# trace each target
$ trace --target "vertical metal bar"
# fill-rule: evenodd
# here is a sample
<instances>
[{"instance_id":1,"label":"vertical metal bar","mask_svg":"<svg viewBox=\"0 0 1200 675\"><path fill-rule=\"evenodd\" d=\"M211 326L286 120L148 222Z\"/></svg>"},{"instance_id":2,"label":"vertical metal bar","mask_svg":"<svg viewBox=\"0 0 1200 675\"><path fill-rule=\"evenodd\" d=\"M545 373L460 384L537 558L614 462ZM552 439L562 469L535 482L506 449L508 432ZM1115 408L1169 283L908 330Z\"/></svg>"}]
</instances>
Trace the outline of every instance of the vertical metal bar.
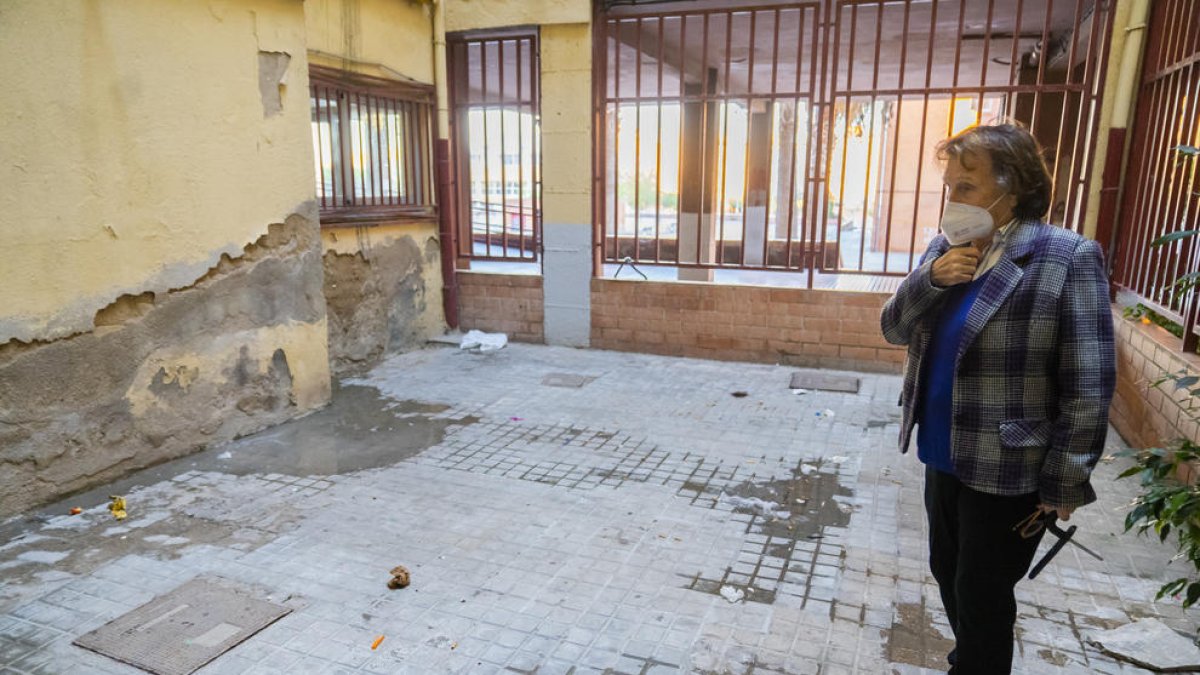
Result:
<instances>
[{"instance_id":1,"label":"vertical metal bar","mask_svg":"<svg viewBox=\"0 0 1200 675\"><path fill-rule=\"evenodd\" d=\"M655 187L655 255L654 259L656 263L661 262L661 218L662 184L661 180L662 160L662 142L663 138L662 127L663 71L664 50L663 46L664 32L664 19L660 16L657 20L658 24L658 54L656 112L657 116L656 125Z\"/></svg>"},{"instance_id":2,"label":"vertical metal bar","mask_svg":"<svg viewBox=\"0 0 1200 675\"><path fill-rule=\"evenodd\" d=\"M1167 93L1166 84L1160 80L1149 83L1150 97L1145 96L1145 85L1139 100L1152 100L1149 110L1149 123L1143 127L1143 151L1140 161L1142 174L1137 184L1138 196L1132 220L1137 226L1137 236L1133 239L1137 253L1130 265L1129 278L1131 287L1146 298L1151 298L1150 289L1145 286L1145 267L1152 253L1147 242L1152 241L1155 224L1149 221L1148 214L1160 173L1159 169L1160 159L1164 154L1161 150L1163 118L1167 106L1165 102Z\"/></svg>"},{"instance_id":3,"label":"vertical metal bar","mask_svg":"<svg viewBox=\"0 0 1200 675\"><path fill-rule=\"evenodd\" d=\"M417 156L420 145L420 126L415 111L416 105L411 102L406 102L406 126L408 132L406 136L408 143L406 164L408 169L410 192L409 203L415 205L420 203L420 183L419 168L417 162Z\"/></svg>"},{"instance_id":4,"label":"vertical metal bar","mask_svg":"<svg viewBox=\"0 0 1200 675\"><path fill-rule=\"evenodd\" d=\"M727 164L728 156L728 137L729 101L726 97L730 94L729 81L731 65L731 33L734 13L730 12L726 14L726 32L725 71L722 86L724 97L722 97L722 123L723 127L720 140L722 153L721 180L720 215L719 237L717 241L716 261L718 266L723 266L724 260L726 189L728 168Z\"/></svg>"},{"instance_id":5,"label":"vertical metal bar","mask_svg":"<svg viewBox=\"0 0 1200 675\"><path fill-rule=\"evenodd\" d=\"M830 22L836 20L836 16L831 19L829 2L814 7L813 26L813 36L810 69L810 92L815 92L814 100L810 106L809 124L814 113L817 121L817 134L807 142L806 172L815 171L817 175L806 175L805 198L810 216L802 234L802 260L811 245L811 264L807 265L806 289L813 290L817 268L824 265L824 246L818 251L816 243L816 233L818 229L823 233L825 226L827 167L824 162L828 153L825 123L831 97L828 92L829 70L829 48ZM820 83L818 89L816 75L820 70ZM820 56L818 60L818 42L820 46Z\"/></svg>"},{"instance_id":6,"label":"vertical metal bar","mask_svg":"<svg viewBox=\"0 0 1200 675\"><path fill-rule=\"evenodd\" d=\"M746 113L747 119L745 156L743 168L742 225L740 248L740 265L744 267L746 262L748 244L747 237L748 203L750 175L753 120L753 94L754 62L756 38L756 24L757 12L751 11L750 16L749 52L748 77L746 91Z\"/></svg>"},{"instance_id":7,"label":"vertical metal bar","mask_svg":"<svg viewBox=\"0 0 1200 675\"><path fill-rule=\"evenodd\" d=\"M907 39L901 41L901 48L898 83L897 88L901 93L897 96L891 159L892 165L889 178L887 219L884 241L883 273L887 275L890 259L890 249L895 197L895 189L897 169L896 163L898 158L904 96L907 55ZM902 27L902 34L907 37L909 33L911 9L911 3L905 3ZM882 23L884 9L881 1L880 17ZM917 226L915 219L911 226L914 234ZM1019 33L1019 21L1016 28L1013 33ZM917 193L919 187L914 192L914 197Z\"/></svg>"},{"instance_id":8,"label":"vertical metal bar","mask_svg":"<svg viewBox=\"0 0 1200 675\"><path fill-rule=\"evenodd\" d=\"M1019 42L1022 31L1022 24L1024 0L1018 0L1017 3L1015 20L1011 48L1009 68L1008 85L1012 85L1019 82L1019 78L1020 64L1018 52ZM1006 114L1012 117L1016 109L1016 100L1017 94L1013 93L1012 98L1007 104Z\"/></svg>"},{"instance_id":9,"label":"vertical metal bar","mask_svg":"<svg viewBox=\"0 0 1200 675\"><path fill-rule=\"evenodd\" d=\"M523 69L524 65L522 50L524 39L517 39L516 44L516 66L515 70L516 80L518 136L517 140L518 150L518 182L518 199L519 257L525 259L526 253L524 177L524 127ZM601 132L597 126L596 133Z\"/></svg>"},{"instance_id":10,"label":"vertical metal bar","mask_svg":"<svg viewBox=\"0 0 1200 675\"><path fill-rule=\"evenodd\" d=\"M882 40L883 7L883 0L880 0L875 23L876 27L874 62L871 87L872 91L870 109L870 130L868 138L868 149L866 161L866 174L864 182L863 213L863 221L860 226L860 245L858 271L865 271L865 244L867 236L867 226L871 178L872 174L872 158L874 149L875 113L876 96L874 92L878 89L879 65ZM884 259L888 258L886 247L884 253Z\"/></svg>"},{"instance_id":11,"label":"vertical metal bar","mask_svg":"<svg viewBox=\"0 0 1200 675\"><path fill-rule=\"evenodd\" d=\"M505 74L506 64L504 58L504 50L505 40L501 39L497 41L498 82L500 95L500 99L497 112L500 119L500 158L501 180L501 226L502 258L509 258L509 247L508 240L509 220L507 193L507 175L506 158L508 147L506 140L506 120L508 91L505 85Z\"/></svg>"},{"instance_id":12,"label":"vertical metal bar","mask_svg":"<svg viewBox=\"0 0 1200 675\"><path fill-rule=\"evenodd\" d=\"M768 134L768 153L772 156L776 156L775 147L775 121L778 105L776 100L777 90L777 79L779 55L780 11L777 7L774 11L773 26L774 30L771 75L771 95L770 102L771 110ZM770 220L771 191L774 181L770 171L772 160L769 156L766 161L768 167L766 185L766 192L764 202L763 266L770 267L770 251L769 244L773 231Z\"/></svg>"},{"instance_id":13,"label":"vertical metal bar","mask_svg":"<svg viewBox=\"0 0 1200 675\"><path fill-rule=\"evenodd\" d=\"M395 99L384 99L384 117L385 125L384 136L386 144L387 188L385 197L388 205L395 205L395 184L394 173L395 163L393 150L394 132L394 121L393 108L395 103Z\"/></svg>"},{"instance_id":14,"label":"vertical metal bar","mask_svg":"<svg viewBox=\"0 0 1200 675\"><path fill-rule=\"evenodd\" d=\"M1062 89L1062 108L1060 112L1054 158L1054 166L1051 176L1051 186L1052 204L1057 202L1059 170L1062 164L1062 151L1067 113L1070 107L1070 93L1071 71L1073 67L1075 50L1078 34L1078 28L1084 0L1076 0L1075 10L1071 42L1068 52L1068 58L1064 79L1066 84ZM1069 227L1064 209L1064 226ZM1072 147L1072 154L1077 150ZM1082 99L1080 105L1082 109Z\"/></svg>"},{"instance_id":15,"label":"vertical metal bar","mask_svg":"<svg viewBox=\"0 0 1200 675\"><path fill-rule=\"evenodd\" d=\"M1088 166L1095 163L1094 152L1100 106L1100 98L1098 82L1102 82L1100 72L1102 68L1107 32L1099 30L1102 25L1107 28L1108 11L1095 4L1093 8L1091 31L1083 63L1083 76L1081 80L1080 106L1076 119L1076 132L1073 140L1074 148L1069 175L1071 193L1068 200L1065 221L1078 221L1080 226L1077 231L1082 231L1082 218L1086 213L1087 191L1081 189ZM1102 246L1107 247L1109 242L1103 242Z\"/></svg>"},{"instance_id":16,"label":"vertical metal bar","mask_svg":"<svg viewBox=\"0 0 1200 675\"><path fill-rule=\"evenodd\" d=\"M321 209L327 207L327 197L325 187L325 176L323 156L323 142L322 131L320 121L321 99L319 95L319 89L317 85L313 84L310 88L315 110L313 112L316 118L315 122L316 134L317 167L319 175L320 195L319 204Z\"/></svg>"},{"instance_id":17,"label":"vertical metal bar","mask_svg":"<svg viewBox=\"0 0 1200 675\"><path fill-rule=\"evenodd\" d=\"M624 29L622 21L612 22L616 29L613 72L614 82L614 96L616 100L613 105L614 124L613 159L613 260L621 259L620 250L620 239L619 216L621 212L619 201L620 187L620 164L619 160L620 146L621 118L620 58L622 47L621 33Z\"/></svg>"},{"instance_id":18,"label":"vertical metal bar","mask_svg":"<svg viewBox=\"0 0 1200 675\"><path fill-rule=\"evenodd\" d=\"M1171 187L1169 175L1174 158L1173 144L1170 140L1175 124L1175 103L1181 100L1180 79L1173 74L1165 77L1164 88L1171 88L1163 111L1165 118L1155 127L1158 137L1157 150L1158 158L1157 167L1153 177L1156 184L1152 197L1148 204L1153 214L1147 214L1150 223L1159 225L1153 231L1154 238L1166 233L1168 229L1163 221L1163 207L1168 198ZM1147 291L1147 297L1163 304L1163 289L1159 287L1160 270L1162 265L1163 247L1153 247L1149 257L1154 262L1147 267L1143 275L1143 284ZM1174 29L1179 26L1181 17L1176 13L1166 25L1168 31L1165 54L1172 54L1176 43L1177 33ZM1170 63L1165 60L1161 63Z\"/></svg>"},{"instance_id":19,"label":"vertical metal bar","mask_svg":"<svg viewBox=\"0 0 1200 675\"><path fill-rule=\"evenodd\" d=\"M381 205L385 203L383 196L383 170L384 164L383 145L381 105L381 99L376 96L374 109L375 127L375 136L376 164L378 169L376 203Z\"/></svg>"},{"instance_id":20,"label":"vertical metal bar","mask_svg":"<svg viewBox=\"0 0 1200 675\"><path fill-rule=\"evenodd\" d=\"M533 111L531 127L533 131L533 164L532 168L534 172L533 194L534 224L533 222L534 250L535 257L542 259L542 162L540 126L537 121L540 117L540 102L541 98L540 79L540 33L537 33L531 43L531 75L530 80Z\"/></svg>"},{"instance_id":21,"label":"vertical metal bar","mask_svg":"<svg viewBox=\"0 0 1200 675\"><path fill-rule=\"evenodd\" d=\"M946 136L952 135L955 116L958 101L957 90L959 83L959 78L961 59L961 50L964 39L965 14L967 10L967 3L964 2L959 4L959 18L957 28L952 87L955 91L951 96L951 103L950 110L947 122L947 129Z\"/></svg>"},{"instance_id":22,"label":"vertical metal bar","mask_svg":"<svg viewBox=\"0 0 1200 675\"><path fill-rule=\"evenodd\" d=\"M640 16L636 21L637 30L636 65L635 82L636 86L635 105L635 162L633 178L634 188L634 206L633 260L641 261L641 254L639 237L640 233L640 171L641 149L642 65L642 46L643 20Z\"/></svg>"},{"instance_id":23,"label":"vertical metal bar","mask_svg":"<svg viewBox=\"0 0 1200 675\"><path fill-rule=\"evenodd\" d=\"M804 7L797 7L796 11L797 15L797 32L795 65L796 71L794 80L792 104L793 108L793 119L789 159L792 166L791 177L788 190L787 215L787 230L784 248L783 267L790 269L792 265L792 254L796 183L802 167L800 162L796 156L797 137L799 133L799 123L801 76L805 38ZM805 170L803 175L805 182L809 173Z\"/></svg>"},{"instance_id":24,"label":"vertical metal bar","mask_svg":"<svg viewBox=\"0 0 1200 675\"><path fill-rule=\"evenodd\" d=\"M355 92L355 115L357 122L355 130L358 148L357 153L357 162L353 173L356 184L359 205L369 204L367 177L363 174L367 164L363 161L363 150L365 146L364 137L364 112L362 102L362 96L360 92Z\"/></svg>"},{"instance_id":25,"label":"vertical metal bar","mask_svg":"<svg viewBox=\"0 0 1200 675\"><path fill-rule=\"evenodd\" d=\"M675 225L675 263L679 263L682 257L682 248L683 242L682 231L683 157L684 145L686 141L685 131L685 121L686 63L687 55L686 30L688 15L680 15L680 35L678 52L679 56L677 70L678 84L677 145L677 159ZM697 240L699 240L701 223L697 215ZM703 183L703 168L701 174ZM697 264L701 259L697 258Z\"/></svg>"},{"instance_id":26,"label":"vertical metal bar","mask_svg":"<svg viewBox=\"0 0 1200 675\"><path fill-rule=\"evenodd\" d=\"M482 40L478 42L480 46L480 74L481 90L480 95L481 105L483 146L482 159L484 179L483 202L485 218L485 255L491 258L492 224L492 207L490 189L490 165L489 158L490 154L488 129L489 125L489 100L487 62L487 40Z\"/></svg>"},{"instance_id":27,"label":"vertical metal bar","mask_svg":"<svg viewBox=\"0 0 1200 675\"><path fill-rule=\"evenodd\" d=\"M1039 45L1040 49L1038 60L1038 68L1035 82L1036 86L1034 96L1030 127L1031 133L1036 137L1037 124L1039 116L1041 90L1044 83L1044 76L1048 54L1049 29L1051 24L1052 16L1053 0L1046 0L1046 14L1043 26L1043 34Z\"/></svg>"},{"instance_id":28,"label":"vertical metal bar","mask_svg":"<svg viewBox=\"0 0 1200 675\"><path fill-rule=\"evenodd\" d=\"M1193 193L1193 187L1196 169L1196 160L1177 155L1176 162L1176 170L1178 185L1176 205L1168 222L1178 223L1176 231L1187 229L1189 221L1188 215L1191 210L1191 204L1197 201ZM1179 127L1182 133L1178 140L1179 144L1188 144L1192 141L1191 130L1196 127L1199 109L1196 103L1200 97L1200 77L1192 77L1195 64L1179 70L1176 75L1189 83L1190 92L1181 102L1191 101L1191 110L1183 113L1183 118ZM1191 252L1195 250L1194 246L1188 246L1186 253L1177 254L1173 267L1174 273L1169 279L1178 279L1192 267ZM1194 323L1185 325L1185 336L1193 331ZM1185 311L1191 308L1181 301L1180 310ZM1186 48L1180 55L1180 63L1186 56Z\"/></svg>"},{"instance_id":29,"label":"vertical metal bar","mask_svg":"<svg viewBox=\"0 0 1200 675\"><path fill-rule=\"evenodd\" d=\"M938 2L934 2L931 6L931 14L923 98L923 105L919 138L917 147L921 149L925 148L928 119L929 91L931 80L934 55L934 39L936 34ZM908 269L913 269L915 258L915 242L920 214L920 205L922 193L922 182L924 162L918 162L914 195L913 216L913 226L910 235Z\"/></svg>"},{"instance_id":30,"label":"vertical metal bar","mask_svg":"<svg viewBox=\"0 0 1200 675\"><path fill-rule=\"evenodd\" d=\"M976 120L978 125L981 121L985 97L985 89L987 85L987 76L990 53L990 45L994 12L994 4L995 0L988 0L987 19L985 25L985 31L984 50L982 60L980 83L980 90L978 98ZM1020 33L1020 26L1018 22L1014 29L1014 35Z\"/></svg>"},{"instance_id":31,"label":"vertical metal bar","mask_svg":"<svg viewBox=\"0 0 1200 675\"><path fill-rule=\"evenodd\" d=\"M847 63L847 83L845 97L845 112L843 122L841 171L839 179L836 242L840 252L842 244L843 218L844 206L847 196L845 192L845 182L849 141L851 109L853 100L851 94L854 88L853 75L857 36L857 21L858 5L851 5L850 36ZM839 258L837 272L843 269Z\"/></svg>"},{"instance_id":32,"label":"vertical metal bar","mask_svg":"<svg viewBox=\"0 0 1200 675\"><path fill-rule=\"evenodd\" d=\"M702 63L701 74L701 91L700 160L702 165L700 187L700 199L697 217L696 254L696 264L706 263L702 256L702 240L704 236L704 217L711 214L706 212L711 196L706 193L709 183L709 173L714 169L709 164L707 151L710 101L715 92L709 92L710 78L708 66L709 34L710 13L703 13ZM713 228L713 223L709 223L709 229Z\"/></svg>"}]
</instances>

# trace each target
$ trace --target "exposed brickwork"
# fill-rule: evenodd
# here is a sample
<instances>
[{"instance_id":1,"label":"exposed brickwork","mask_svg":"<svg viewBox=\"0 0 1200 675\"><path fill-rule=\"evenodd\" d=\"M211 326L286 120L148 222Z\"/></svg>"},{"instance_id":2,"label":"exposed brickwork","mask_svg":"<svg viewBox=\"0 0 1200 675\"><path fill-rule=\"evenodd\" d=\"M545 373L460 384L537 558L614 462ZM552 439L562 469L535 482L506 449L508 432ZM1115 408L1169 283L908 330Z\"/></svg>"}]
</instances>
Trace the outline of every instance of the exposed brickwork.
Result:
<instances>
[{"instance_id":1,"label":"exposed brickwork","mask_svg":"<svg viewBox=\"0 0 1200 675\"><path fill-rule=\"evenodd\" d=\"M1195 442L1200 440L1200 425L1192 416L1200 413L1200 406L1190 412L1186 409L1192 399L1186 389L1176 390L1171 382L1155 389L1151 385L1166 373L1176 373L1185 369L1191 374L1200 374L1200 357L1179 352L1179 340L1160 327L1125 319L1114 309L1114 321L1116 325L1118 361L1118 382L1111 413L1112 423L1132 447L1159 446L1173 439L1185 437Z\"/></svg>"},{"instance_id":2,"label":"exposed brickwork","mask_svg":"<svg viewBox=\"0 0 1200 675\"><path fill-rule=\"evenodd\" d=\"M476 329L491 332L504 332L512 341L537 343L544 343L543 302L542 276L533 275L509 275L481 272L460 271L457 275L459 283L459 309L461 329L465 330Z\"/></svg>"},{"instance_id":3,"label":"exposed brickwork","mask_svg":"<svg viewBox=\"0 0 1200 675\"><path fill-rule=\"evenodd\" d=\"M886 343L880 333L879 314L888 296L883 294L684 283L593 279L592 284L592 325L591 346L596 348L695 357L888 372L899 372L906 351Z\"/></svg>"}]
</instances>

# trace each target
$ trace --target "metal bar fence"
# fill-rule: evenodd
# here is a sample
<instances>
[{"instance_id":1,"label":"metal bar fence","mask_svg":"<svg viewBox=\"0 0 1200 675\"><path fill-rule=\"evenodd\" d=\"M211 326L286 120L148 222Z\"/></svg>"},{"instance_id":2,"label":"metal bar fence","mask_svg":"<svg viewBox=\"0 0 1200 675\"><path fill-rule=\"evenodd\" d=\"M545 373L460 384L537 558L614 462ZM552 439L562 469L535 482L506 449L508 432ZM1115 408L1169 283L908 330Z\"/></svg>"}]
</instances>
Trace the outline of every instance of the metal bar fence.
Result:
<instances>
[{"instance_id":1,"label":"metal bar fence","mask_svg":"<svg viewBox=\"0 0 1200 675\"><path fill-rule=\"evenodd\" d=\"M451 120L453 137L460 150L455 159L454 171L464 212L460 218L459 257L474 260L537 262L541 246L541 193L539 51L537 30L510 30L497 33L466 33L447 36L451 73Z\"/></svg>"},{"instance_id":2,"label":"metal bar fence","mask_svg":"<svg viewBox=\"0 0 1200 675\"><path fill-rule=\"evenodd\" d=\"M1200 342L1199 308L1195 291L1178 286L1177 281L1200 273L1199 237L1183 237L1155 247L1152 243L1166 236L1200 229L1200 161L1195 149L1200 146L1200 15L1193 0L1161 0L1153 5L1136 112L1125 189L1113 257L1115 287L1135 294L1141 303L1184 328L1182 350L1195 353Z\"/></svg>"},{"instance_id":3,"label":"metal bar fence","mask_svg":"<svg viewBox=\"0 0 1200 675\"><path fill-rule=\"evenodd\" d=\"M1049 221L1082 231L1087 195L1084 182L1090 172L1112 16L1110 4L1093 0L1018 0L1015 12L1003 12L995 1L811 0L768 5L679 10L640 6L610 7L597 30L598 116L604 121L596 167L598 232L605 262L632 261L685 268L808 271L810 288L815 274L906 275L936 231L944 198L939 168L929 147L947 133L1006 117L1029 126L1045 149L1055 182ZM693 181L684 180L684 166L702 164Z\"/></svg>"}]
</instances>

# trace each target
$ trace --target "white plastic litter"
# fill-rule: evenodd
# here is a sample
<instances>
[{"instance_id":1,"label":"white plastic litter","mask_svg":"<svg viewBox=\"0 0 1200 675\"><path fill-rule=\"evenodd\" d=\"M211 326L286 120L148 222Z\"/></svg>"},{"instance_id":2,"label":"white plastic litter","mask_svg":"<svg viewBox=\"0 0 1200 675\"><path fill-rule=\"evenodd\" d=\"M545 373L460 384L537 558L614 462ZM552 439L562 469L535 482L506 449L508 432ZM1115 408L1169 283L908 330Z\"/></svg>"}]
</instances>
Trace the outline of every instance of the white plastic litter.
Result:
<instances>
[{"instance_id":1,"label":"white plastic litter","mask_svg":"<svg viewBox=\"0 0 1200 675\"><path fill-rule=\"evenodd\" d=\"M795 395L805 395L809 393L810 392L806 389L801 388L799 389L795 389L791 392Z\"/></svg>"},{"instance_id":2,"label":"white plastic litter","mask_svg":"<svg viewBox=\"0 0 1200 675\"><path fill-rule=\"evenodd\" d=\"M719 500L727 503L736 509L744 509L753 511L765 517L781 519L786 519L790 517L790 513L782 508L779 504L753 497L745 497L733 496L722 493Z\"/></svg>"},{"instance_id":3,"label":"white plastic litter","mask_svg":"<svg viewBox=\"0 0 1200 675\"><path fill-rule=\"evenodd\" d=\"M218 459L227 460L232 458L232 454L229 450L218 454Z\"/></svg>"},{"instance_id":4,"label":"white plastic litter","mask_svg":"<svg viewBox=\"0 0 1200 675\"><path fill-rule=\"evenodd\" d=\"M723 586L720 591L720 594L731 603L737 603L742 601L745 596L744 592L731 586Z\"/></svg>"},{"instance_id":5,"label":"white plastic litter","mask_svg":"<svg viewBox=\"0 0 1200 675\"><path fill-rule=\"evenodd\" d=\"M801 470L802 474L806 476L809 475L818 470L818 467L810 464L801 464Z\"/></svg>"},{"instance_id":6,"label":"white plastic litter","mask_svg":"<svg viewBox=\"0 0 1200 675\"><path fill-rule=\"evenodd\" d=\"M836 414L830 409L826 409L821 411L816 412L815 415L819 418L833 418Z\"/></svg>"},{"instance_id":7,"label":"white plastic litter","mask_svg":"<svg viewBox=\"0 0 1200 675\"><path fill-rule=\"evenodd\" d=\"M476 349L481 352L489 352L499 350L507 345L507 338L506 334L500 333L486 333L476 330L472 330L464 335L460 344L460 348L464 350L469 350Z\"/></svg>"}]
</instances>

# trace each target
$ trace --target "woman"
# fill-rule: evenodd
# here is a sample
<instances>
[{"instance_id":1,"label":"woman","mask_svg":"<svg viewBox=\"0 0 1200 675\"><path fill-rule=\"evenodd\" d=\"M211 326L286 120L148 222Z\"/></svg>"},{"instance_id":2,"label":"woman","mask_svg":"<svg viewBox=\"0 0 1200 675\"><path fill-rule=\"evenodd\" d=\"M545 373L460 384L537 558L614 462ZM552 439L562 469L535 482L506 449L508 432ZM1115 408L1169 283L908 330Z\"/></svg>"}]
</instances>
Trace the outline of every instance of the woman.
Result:
<instances>
[{"instance_id":1,"label":"woman","mask_svg":"<svg viewBox=\"0 0 1200 675\"><path fill-rule=\"evenodd\" d=\"M1113 327L1102 251L1095 242L1040 220L1050 205L1051 181L1035 139L1019 125L976 126L940 143L937 150L949 196L939 234L882 311L882 333L890 343L908 346L900 446L905 453L916 425L918 456L926 465L925 498L929 526L930 562L956 640L951 674L1010 673L1016 608L1014 586L1030 567L1042 532L1029 536L1014 526L1038 511L1066 520L1076 508L1096 500L1088 478L1102 452L1115 377Z\"/></svg>"}]
</instances>

